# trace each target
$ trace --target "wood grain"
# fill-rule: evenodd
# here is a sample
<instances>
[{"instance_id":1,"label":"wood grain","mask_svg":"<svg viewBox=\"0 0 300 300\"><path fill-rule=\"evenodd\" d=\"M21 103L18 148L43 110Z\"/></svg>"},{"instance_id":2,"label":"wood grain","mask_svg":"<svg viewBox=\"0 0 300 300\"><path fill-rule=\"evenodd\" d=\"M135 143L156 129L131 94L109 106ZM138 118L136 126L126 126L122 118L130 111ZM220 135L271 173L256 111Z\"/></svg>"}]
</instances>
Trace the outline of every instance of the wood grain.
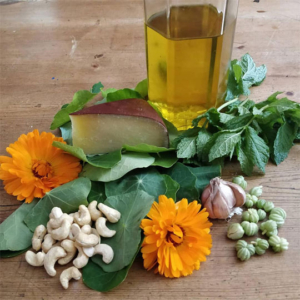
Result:
<instances>
[{"instance_id":1,"label":"wood grain","mask_svg":"<svg viewBox=\"0 0 300 300\"><path fill-rule=\"evenodd\" d=\"M80 89L88 89L96 82L101 80L106 87L134 87L136 83L146 77L143 19L143 4L141 0L89 0L30 1L0 1L0 62L1 136L0 153L5 156L5 148L22 134L35 128L48 131L53 115L62 104L70 101L74 92ZM245 264L237 261L233 242L226 240L227 222L215 220L212 231L213 241L212 253L198 271L186 278L171 280L143 270L141 258L137 259L124 283L112 292L100 294L85 287L82 282L72 282L70 289L64 292L57 278L50 278L42 268L33 268L25 262L24 255L0 261L0 300L17 299L43 300L62 299L66 300L81 299L175 299L300 299L300 224L300 146L296 145L291 151L288 159L279 166L268 164L265 177L258 173L248 179L249 188L260 184L264 186L263 198L270 200L287 211L288 217L280 233L291 243L288 252L280 254L269 252L261 257L255 257ZM233 57L239 57L248 51L258 64L265 63L268 68L268 77L262 85L252 90L252 100L262 100L277 90L281 90L291 99L300 102L300 2L296 0L263 0L258 3L251 0L241 0L234 46ZM13 196L6 195L1 184L0 218L1 222L20 205ZM240 173L236 161L226 165L222 176L227 180ZM58 266L59 275L63 268Z\"/></svg>"}]
</instances>

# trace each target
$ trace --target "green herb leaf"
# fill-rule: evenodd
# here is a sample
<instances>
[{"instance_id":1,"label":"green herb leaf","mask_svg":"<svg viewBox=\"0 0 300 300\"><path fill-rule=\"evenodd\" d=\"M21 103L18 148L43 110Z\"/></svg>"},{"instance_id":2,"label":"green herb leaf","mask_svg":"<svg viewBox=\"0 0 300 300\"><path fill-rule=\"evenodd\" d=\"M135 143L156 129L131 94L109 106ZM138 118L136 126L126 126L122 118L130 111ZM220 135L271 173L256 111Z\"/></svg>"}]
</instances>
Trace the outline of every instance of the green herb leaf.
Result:
<instances>
[{"instance_id":1,"label":"green herb leaf","mask_svg":"<svg viewBox=\"0 0 300 300\"><path fill-rule=\"evenodd\" d=\"M265 172L265 165L267 164L269 157L269 148L266 144L263 139L259 137L254 129L248 126L245 130L245 144L243 149L246 156L248 156L252 163L258 166L258 167L261 171Z\"/></svg>"},{"instance_id":2,"label":"green herb leaf","mask_svg":"<svg viewBox=\"0 0 300 300\"><path fill-rule=\"evenodd\" d=\"M91 166L90 164L86 164L83 169L81 176L86 177L93 181L97 181L108 182L119 179L129 172L135 169L142 168L146 168L153 164L155 160L155 158L146 153L137 153L133 152L131 153L127 153L123 154L121 160L114 166L110 169L103 168Z\"/></svg>"},{"instance_id":3,"label":"green herb leaf","mask_svg":"<svg viewBox=\"0 0 300 300\"><path fill-rule=\"evenodd\" d=\"M115 230L116 234L110 238L101 238L101 243L110 245L114 250L114 257L111 263L107 265L108 264L103 263L101 256L97 255L92 258L92 261L102 267L105 272L115 272L120 270L129 265L134 257L135 257L136 251L141 240L141 232L140 225L141 221L148 213L155 199L144 191L139 190L139 191L108 197L105 204L117 210L121 213L121 219L116 223L107 225L111 230Z\"/></svg>"},{"instance_id":4,"label":"green herb leaf","mask_svg":"<svg viewBox=\"0 0 300 300\"><path fill-rule=\"evenodd\" d=\"M138 145L132 146L128 145L124 145L123 148L124 149L127 151L143 153L157 153L164 152L173 151L176 149L172 148L159 147L147 144L140 144Z\"/></svg>"},{"instance_id":5,"label":"green herb leaf","mask_svg":"<svg viewBox=\"0 0 300 300\"><path fill-rule=\"evenodd\" d=\"M106 97L107 102L111 102L121 100L134 98L138 98L142 99L142 97L138 92L131 89L125 88L126 89L121 89L111 93L108 93Z\"/></svg>"},{"instance_id":6,"label":"green herb leaf","mask_svg":"<svg viewBox=\"0 0 300 300\"><path fill-rule=\"evenodd\" d=\"M172 179L169 175L164 174L160 175L164 178L164 181L166 186L166 190L164 194L165 195L169 198L172 198L175 202L177 198L177 193L180 188L180 187L179 183Z\"/></svg>"},{"instance_id":7,"label":"green herb leaf","mask_svg":"<svg viewBox=\"0 0 300 300\"><path fill-rule=\"evenodd\" d=\"M63 139L68 145L72 145L72 127L71 122L68 122L63 125L59 127L60 131L61 131L61 135Z\"/></svg>"},{"instance_id":8,"label":"green herb leaf","mask_svg":"<svg viewBox=\"0 0 300 300\"><path fill-rule=\"evenodd\" d=\"M298 108L299 110L300 105L286 98L281 98L283 99L278 99L269 104L269 107L275 107L279 113L289 110L293 110Z\"/></svg>"},{"instance_id":9,"label":"green herb leaf","mask_svg":"<svg viewBox=\"0 0 300 300\"><path fill-rule=\"evenodd\" d=\"M196 187L196 182L197 178L192 173L187 166L184 165L180 163L176 163L172 168L166 170L166 174L168 175L181 186L177 193L177 200L181 200L183 198L187 198L189 202L200 199L199 198L199 192L197 188Z\"/></svg>"},{"instance_id":10,"label":"green herb leaf","mask_svg":"<svg viewBox=\"0 0 300 300\"><path fill-rule=\"evenodd\" d=\"M90 91L84 90L82 90L75 93L72 101L67 107L63 108L57 112L54 118L50 127L51 131L61 126L70 121L70 119L69 114L80 110L90 101L98 94L91 93Z\"/></svg>"},{"instance_id":11,"label":"green herb leaf","mask_svg":"<svg viewBox=\"0 0 300 300\"><path fill-rule=\"evenodd\" d=\"M29 247L19 251L10 251L8 250L0 251L0 258L11 258L19 255L25 252L32 247L30 245ZM32 235L33 235L32 231L31 234Z\"/></svg>"},{"instance_id":12,"label":"green herb leaf","mask_svg":"<svg viewBox=\"0 0 300 300\"><path fill-rule=\"evenodd\" d=\"M203 150L205 146L211 137L212 135L206 129L202 128L198 133L197 139L196 142L197 156L201 161L201 158L203 154Z\"/></svg>"},{"instance_id":13,"label":"green herb leaf","mask_svg":"<svg viewBox=\"0 0 300 300\"><path fill-rule=\"evenodd\" d=\"M157 166L165 168L169 168L173 166L178 160L177 156L175 152L163 152L159 153L150 155L153 156L155 159L154 164L153 162L152 166Z\"/></svg>"},{"instance_id":14,"label":"green herb leaf","mask_svg":"<svg viewBox=\"0 0 300 300\"><path fill-rule=\"evenodd\" d=\"M64 213L72 213L78 211L78 207L82 204L88 206L87 198L89 193L91 189L91 182L86 178L79 178L74 180L56 188L47 193L34 207L27 215L24 221L30 230L33 232L38 225L42 224L46 226L49 219L49 215L53 207L60 207Z\"/></svg>"},{"instance_id":15,"label":"green herb leaf","mask_svg":"<svg viewBox=\"0 0 300 300\"><path fill-rule=\"evenodd\" d=\"M239 142L236 148L237 148L237 156L241 166L242 171L246 174L246 175L251 176L253 169L254 165L251 159L247 155L245 152L243 143Z\"/></svg>"},{"instance_id":16,"label":"green herb leaf","mask_svg":"<svg viewBox=\"0 0 300 300\"><path fill-rule=\"evenodd\" d=\"M274 161L276 165L279 165L287 157L290 150L293 145L293 142L296 137L298 129L298 125L295 123L289 123L285 122L279 129L274 143Z\"/></svg>"},{"instance_id":17,"label":"green herb leaf","mask_svg":"<svg viewBox=\"0 0 300 300\"><path fill-rule=\"evenodd\" d=\"M220 113L220 122L224 124L225 124L230 120L234 118L235 118L235 116L230 114L222 113Z\"/></svg>"},{"instance_id":18,"label":"green herb leaf","mask_svg":"<svg viewBox=\"0 0 300 300\"><path fill-rule=\"evenodd\" d=\"M0 249L4 256L9 257L8 254L14 254L6 251L13 251L13 252L17 251L21 254L24 249L26 249L31 246L31 241L33 234L29 229L23 222L24 218L31 212L36 205L39 200L35 199L30 203L24 203L16 210L6 219L1 223L0 228Z\"/></svg>"},{"instance_id":19,"label":"green herb leaf","mask_svg":"<svg viewBox=\"0 0 300 300\"><path fill-rule=\"evenodd\" d=\"M102 83L101 82L97 82L99 83L94 84L91 90L91 93L96 94L100 93L102 88L104 87Z\"/></svg>"},{"instance_id":20,"label":"green herb leaf","mask_svg":"<svg viewBox=\"0 0 300 300\"><path fill-rule=\"evenodd\" d=\"M142 97L143 98L145 99L148 95L148 81L149 80L145 79L141 81L140 81L135 88L135 92L136 90Z\"/></svg>"},{"instance_id":21,"label":"green herb leaf","mask_svg":"<svg viewBox=\"0 0 300 300\"><path fill-rule=\"evenodd\" d=\"M193 137L189 137L183 138L177 146L177 157L180 158L189 158L193 157L196 153L196 140L197 136Z\"/></svg>"},{"instance_id":22,"label":"green herb leaf","mask_svg":"<svg viewBox=\"0 0 300 300\"><path fill-rule=\"evenodd\" d=\"M69 145L64 144L60 142L54 141L52 145L65 151L85 162L86 162L93 166L102 168L109 169L116 165L121 159L121 149L106 154L90 156L86 156L83 150L79 147L77 147Z\"/></svg>"},{"instance_id":23,"label":"green herb leaf","mask_svg":"<svg viewBox=\"0 0 300 300\"><path fill-rule=\"evenodd\" d=\"M288 110L284 112L285 117L296 123L299 127L300 125L300 107L296 109L294 109Z\"/></svg>"},{"instance_id":24,"label":"green herb leaf","mask_svg":"<svg viewBox=\"0 0 300 300\"><path fill-rule=\"evenodd\" d=\"M241 129L247 125L251 120L253 117L254 116L250 113L246 114L239 116L233 118L226 123L224 127L226 130L230 130Z\"/></svg>"},{"instance_id":25,"label":"green herb leaf","mask_svg":"<svg viewBox=\"0 0 300 300\"><path fill-rule=\"evenodd\" d=\"M90 259L88 263L82 270L82 277L84 284L90 288L100 292L106 292L116 287L122 283L126 278L131 267L136 257L139 252L141 243L140 244L137 251L130 264L126 267L118 271L114 272L109 272L111 273L104 272L102 268L96 264Z\"/></svg>"},{"instance_id":26,"label":"green herb leaf","mask_svg":"<svg viewBox=\"0 0 300 300\"><path fill-rule=\"evenodd\" d=\"M241 132L235 132L233 133L223 133L218 136L216 140L209 153L209 160L210 162L217 158L222 157L231 153L235 147L238 142L240 141L241 137Z\"/></svg>"},{"instance_id":27,"label":"green herb leaf","mask_svg":"<svg viewBox=\"0 0 300 300\"><path fill-rule=\"evenodd\" d=\"M104 202L106 199L105 188L105 184L102 182L92 181L91 184L91 189L87 199L89 203L95 200L99 203L104 203Z\"/></svg>"}]
</instances>

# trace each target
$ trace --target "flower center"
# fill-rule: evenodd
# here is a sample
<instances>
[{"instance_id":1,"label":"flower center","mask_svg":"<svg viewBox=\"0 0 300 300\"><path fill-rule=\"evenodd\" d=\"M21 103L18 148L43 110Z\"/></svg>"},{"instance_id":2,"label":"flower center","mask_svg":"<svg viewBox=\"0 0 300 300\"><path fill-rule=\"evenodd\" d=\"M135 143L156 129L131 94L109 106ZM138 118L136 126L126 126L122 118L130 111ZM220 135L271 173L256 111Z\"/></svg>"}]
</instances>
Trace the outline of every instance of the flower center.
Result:
<instances>
[{"instance_id":1,"label":"flower center","mask_svg":"<svg viewBox=\"0 0 300 300\"><path fill-rule=\"evenodd\" d=\"M53 174L53 170L51 164L44 160L40 160L34 159L32 162L32 171L35 177L40 178L51 178Z\"/></svg>"},{"instance_id":2,"label":"flower center","mask_svg":"<svg viewBox=\"0 0 300 300\"><path fill-rule=\"evenodd\" d=\"M168 243L172 243L176 248L178 246L183 242L184 232L182 228L178 227L177 230L174 230L173 227L170 231L169 229L168 232L166 236L166 240Z\"/></svg>"}]
</instances>

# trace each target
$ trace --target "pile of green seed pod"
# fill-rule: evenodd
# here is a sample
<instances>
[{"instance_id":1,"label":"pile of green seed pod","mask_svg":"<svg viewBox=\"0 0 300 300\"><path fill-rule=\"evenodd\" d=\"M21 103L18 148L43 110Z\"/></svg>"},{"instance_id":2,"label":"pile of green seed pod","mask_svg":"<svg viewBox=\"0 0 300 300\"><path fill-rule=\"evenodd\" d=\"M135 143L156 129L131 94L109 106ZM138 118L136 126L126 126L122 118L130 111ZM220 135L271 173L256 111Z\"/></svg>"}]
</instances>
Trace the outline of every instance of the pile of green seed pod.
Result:
<instances>
[{"instance_id":1,"label":"pile of green seed pod","mask_svg":"<svg viewBox=\"0 0 300 300\"><path fill-rule=\"evenodd\" d=\"M249 208L242 213L242 223L232 223L228 228L227 237L233 240L241 239L244 235L249 236L255 236L260 230L262 235L269 239L258 238L248 244L246 241L240 240L236 243L237 257L242 261L248 261L253 254L263 255L270 246L274 252L281 252L287 250L289 244L286 239L278 236L278 230L285 222L287 216L285 210L279 207L275 207L273 202L258 198L262 195L263 188L262 186L258 186L251 189L246 195L245 207ZM233 182L239 185L245 190L247 186L247 183L243 176L238 176L233 178ZM258 225L259 221L264 221L268 216L268 220Z\"/></svg>"}]
</instances>

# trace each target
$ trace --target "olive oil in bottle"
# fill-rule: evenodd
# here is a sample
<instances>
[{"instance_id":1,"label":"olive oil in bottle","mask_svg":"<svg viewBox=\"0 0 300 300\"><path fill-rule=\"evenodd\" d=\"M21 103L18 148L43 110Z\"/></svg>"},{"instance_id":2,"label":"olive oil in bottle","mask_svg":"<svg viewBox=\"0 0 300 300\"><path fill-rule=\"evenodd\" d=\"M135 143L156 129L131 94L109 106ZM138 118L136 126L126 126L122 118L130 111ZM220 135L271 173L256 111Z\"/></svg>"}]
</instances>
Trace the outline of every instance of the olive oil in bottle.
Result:
<instances>
[{"instance_id":1,"label":"olive oil in bottle","mask_svg":"<svg viewBox=\"0 0 300 300\"><path fill-rule=\"evenodd\" d=\"M226 89L226 70L221 72L222 67L227 66L230 57L222 58L223 36L223 13L218 11L213 5L196 5L192 6L175 6L170 8L169 12L163 11L151 16L146 23L146 43L149 92L149 100L158 107L164 117L175 125L178 129L183 130L187 129L194 118L211 107L217 106ZM225 62L220 61L225 59Z\"/></svg>"}]
</instances>

